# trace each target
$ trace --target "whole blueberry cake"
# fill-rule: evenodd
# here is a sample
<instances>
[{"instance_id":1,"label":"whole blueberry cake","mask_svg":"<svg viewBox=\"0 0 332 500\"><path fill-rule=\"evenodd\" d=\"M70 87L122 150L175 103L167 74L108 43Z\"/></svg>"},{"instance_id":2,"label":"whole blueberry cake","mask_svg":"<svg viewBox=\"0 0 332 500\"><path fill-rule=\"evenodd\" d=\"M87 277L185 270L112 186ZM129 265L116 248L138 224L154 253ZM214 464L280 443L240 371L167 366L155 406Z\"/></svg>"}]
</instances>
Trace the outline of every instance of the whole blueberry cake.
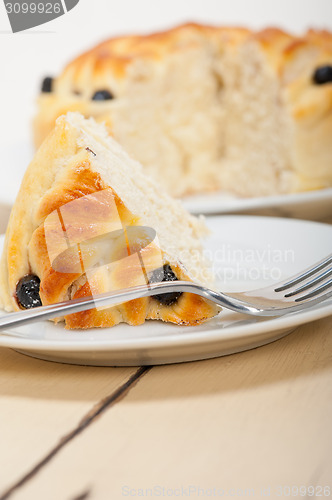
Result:
<instances>
[{"instance_id":1,"label":"whole blueberry cake","mask_svg":"<svg viewBox=\"0 0 332 500\"><path fill-rule=\"evenodd\" d=\"M128 152L141 162L148 173L161 181L170 194L180 197L191 193L223 190L241 196L259 196L324 188L332 185L332 34L326 31L310 30L302 36L295 36L275 28L254 32L240 28L213 27L194 24L187 24L168 31L146 36L126 36L105 41L77 58L56 78L45 77L38 103L38 111L34 124L35 141L37 146L53 127L57 117L68 110L79 111L84 115L105 123L109 131Z\"/></svg>"},{"instance_id":2,"label":"whole blueberry cake","mask_svg":"<svg viewBox=\"0 0 332 500\"><path fill-rule=\"evenodd\" d=\"M194 281L210 286L213 280L211 271L204 259L200 240L207 232L204 222L188 214L179 201L174 200L146 175L139 163L129 157L119 144L109 136L104 126L77 113L69 113L57 119L55 128L38 150L25 175L9 221L0 268L0 306L8 311L26 309L150 283L179 280ZM124 321L131 325L140 325L147 319L158 319L178 324L197 325L217 314L219 309L208 301L189 293L173 292L138 299L112 307L96 308L59 319L65 320L67 328L109 327Z\"/></svg>"}]
</instances>

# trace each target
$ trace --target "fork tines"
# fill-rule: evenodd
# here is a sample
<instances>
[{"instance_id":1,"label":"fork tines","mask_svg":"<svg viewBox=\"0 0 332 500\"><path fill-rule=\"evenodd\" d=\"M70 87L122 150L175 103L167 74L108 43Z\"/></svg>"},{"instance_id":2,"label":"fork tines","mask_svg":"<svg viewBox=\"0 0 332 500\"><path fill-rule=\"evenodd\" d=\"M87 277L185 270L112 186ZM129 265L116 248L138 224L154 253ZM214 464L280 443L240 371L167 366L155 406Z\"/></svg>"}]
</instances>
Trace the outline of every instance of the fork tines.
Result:
<instances>
[{"instance_id":1,"label":"fork tines","mask_svg":"<svg viewBox=\"0 0 332 500\"><path fill-rule=\"evenodd\" d=\"M274 290L277 292L289 291L283 296L286 298L301 294L299 297L295 298L295 302L307 300L324 293L327 297L332 295L332 290L329 292L332 287L332 254L321 261L313 267L310 268L298 275L293 277L293 278ZM294 288L297 285L301 286ZM304 295L302 293L307 291Z\"/></svg>"}]
</instances>

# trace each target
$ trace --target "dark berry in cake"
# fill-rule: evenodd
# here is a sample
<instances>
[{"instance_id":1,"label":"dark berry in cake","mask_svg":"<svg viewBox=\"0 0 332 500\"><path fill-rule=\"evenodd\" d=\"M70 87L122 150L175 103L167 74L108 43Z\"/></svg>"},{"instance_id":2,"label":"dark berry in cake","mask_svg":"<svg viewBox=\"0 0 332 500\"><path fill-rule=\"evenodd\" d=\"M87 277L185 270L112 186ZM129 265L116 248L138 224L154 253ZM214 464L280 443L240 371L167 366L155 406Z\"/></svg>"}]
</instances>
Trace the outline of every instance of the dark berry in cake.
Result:
<instances>
[{"instance_id":1,"label":"dark berry in cake","mask_svg":"<svg viewBox=\"0 0 332 500\"><path fill-rule=\"evenodd\" d=\"M170 265L166 263L163 267L155 270L150 277L150 283L161 282L177 281L178 279L174 273ZM163 305L169 306L175 303L179 298L182 294L182 292L171 292L167 293L155 295L152 297Z\"/></svg>"},{"instance_id":2,"label":"dark berry in cake","mask_svg":"<svg viewBox=\"0 0 332 500\"><path fill-rule=\"evenodd\" d=\"M53 82L53 78L51 77L45 77L43 81L42 80L41 92L46 93L50 93L52 92Z\"/></svg>"},{"instance_id":3,"label":"dark berry in cake","mask_svg":"<svg viewBox=\"0 0 332 500\"><path fill-rule=\"evenodd\" d=\"M319 85L332 82L332 65L324 65L326 66L321 66L316 69L314 73L313 78L314 83Z\"/></svg>"},{"instance_id":4,"label":"dark berry in cake","mask_svg":"<svg viewBox=\"0 0 332 500\"><path fill-rule=\"evenodd\" d=\"M101 101L110 100L114 98L113 94L107 90L98 90L100 91L96 91L92 97L92 100L97 101Z\"/></svg>"},{"instance_id":5,"label":"dark berry in cake","mask_svg":"<svg viewBox=\"0 0 332 500\"><path fill-rule=\"evenodd\" d=\"M42 305L39 293L40 287L40 279L36 275L28 274L19 280L16 287L16 295L18 303L22 308L27 309L37 307Z\"/></svg>"}]
</instances>

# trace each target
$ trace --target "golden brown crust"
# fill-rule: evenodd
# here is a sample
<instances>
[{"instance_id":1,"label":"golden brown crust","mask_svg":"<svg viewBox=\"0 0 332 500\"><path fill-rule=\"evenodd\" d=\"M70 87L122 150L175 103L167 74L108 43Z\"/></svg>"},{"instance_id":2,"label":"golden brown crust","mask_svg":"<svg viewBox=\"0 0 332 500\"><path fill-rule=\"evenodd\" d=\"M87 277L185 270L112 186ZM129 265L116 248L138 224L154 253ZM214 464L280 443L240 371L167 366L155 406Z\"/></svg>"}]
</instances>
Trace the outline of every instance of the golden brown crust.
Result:
<instances>
[{"instance_id":1,"label":"golden brown crust","mask_svg":"<svg viewBox=\"0 0 332 500\"><path fill-rule=\"evenodd\" d=\"M66 66L61 78L65 79L69 78L73 84L80 86L83 73L88 66L97 80L106 72L111 72L115 78L120 79L125 77L127 67L138 58L159 61L168 54L185 50L193 45L201 43L211 38L222 44L229 43L235 44L243 41L251 31L244 28L236 27L220 27L195 23L189 23L167 30L146 35L130 35L108 39L78 57Z\"/></svg>"},{"instance_id":2,"label":"golden brown crust","mask_svg":"<svg viewBox=\"0 0 332 500\"><path fill-rule=\"evenodd\" d=\"M93 151L81 144L74 129L64 116L57 121L57 127L36 155L26 174L13 210L6 237L6 242L1 264L0 297L8 310L19 309L16 297L16 284L25 275L31 273L40 278L40 295L43 305L56 303L64 300L84 297L148 283L145 279L167 262L164 251L143 232L139 231L139 237L132 242L128 235L128 229L139 226L141 221L138 215L132 213L112 188L92 166ZM197 324L215 315L218 309L204 300L188 294L183 294L179 301L169 306L161 304L154 298L143 298L110 308L94 309L65 317L66 328L85 328L113 326L122 321L134 326L144 323L145 319L159 319L180 324ZM173 272L181 279L190 279L180 266L172 263Z\"/></svg>"},{"instance_id":3,"label":"golden brown crust","mask_svg":"<svg viewBox=\"0 0 332 500\"><path fill-rule=\"evenodd\" d=\"M198 296L188 293L183 293L179 299L173 304L168 306L162 304L152 297L148 297L134 300L109 309L94 309L71 315L66 317L66 327L71 329L78 328L83 329L101 327L111 327L123 321L133 326L137 326L144 323L146 319L155 319L182 325L192 326L200 324L215 315L216 311L215 306ZM73 298L85 298L97 293L101 293L100 287L94 287L95 281L91 280L83 285L75 294ZM171 266L179 280L188 280L188 278L179 267ZM122 274L126 268L122 267Z\"/></svg>"},{"instance_id":4,"label":"golden brown crust","mask_svg":"<svg viewBox=\"0 0 332 500\"><path fill-rule=\"evenodd\" d=\"M16 285L23 276L31 272L28 251L29 242L34 231L41 222L36 215L36 209L41 199L55 180L60 163L69 157L74 157L77 153L77 135L73 129L67 130L65 120L59 119L58 124L53 133L49 135L34 157L25 174L15 203L12 210L8 225L0 267L0 301L6 310L17 310L18 306L15 297ZM54 160L55 155L59 164Z\"/></svg>"},{"instance_id":5,"label":"golden brown crust","mask_svg":"<svg viewBox=\"0 0 332 500\"><path fill-rule=\"evenodd\" d=\"M53 195L52 190L41 204L46 220L34 233L29 246L30 254L34 253L34 261L38 262L37 271L41 281L40 294L43 304L52 304L65 299L69 289L86 272L86 281L78 287L72 298L82 298L116 289L145 284L145 277L163 264L159 248L152 244L143 249L121 244L112 254L116 264L100 267L95 273L93 269L89 271L91 248L84 250L82 246L79 255L80 261L75 267L75 253L69 255L69 259L64 255L61 261L57 260L56 266L61 266L61 272L57 272L49 259L51 246L56 255L61 253L62 227L49 226L48 217L61 210L63 214L66 207L73 207L69 214L65 213L66 226L65 230L68 238L72 244L90 240L96 236L96 228L109 226L112 220L116 222L119 216L123 227L133 226L140 220L130 213L110 187L104 184L98 175L87 168L88 162L84 162L84 168L78 164L72 179L68 178L60 190L58 188ZM185 294L172 306L164 306L153 298L142 298L108 309L94 309L66 317L66 327L74 328L108 327L124 321L133 326L144 323L145 319L155 319L188 325L198 324L215 314L215 308L204 300L191 294ZM188 276L178 267L173 266L173 270L180 279L188 280ZM46 243L45 225L51 236L51 242ZM83 269L78 273L70 272L74 267ZM140 258L130 253L136 250L140 251ZM104 278L107 273L111 276L106 283ZM141 261L145 264L144 275L142 272ZM94 225L87 224L87 220L93 220ZM115 201L116 214L112 209ZM84 202L86 211L80 202ZM79 203L71 203L77 199ZM111 287L107 288L110 280Z\"/></svg>"},{"instance_id":6,"label":"golden brown crust","mask_svg":"<svg viewBox=\"0 0 332 500\"><path fill-rule=\"evenodd\" d=\"M141 250L140 257L128 254L128 247L121 245L115 255L116 263L96 269L88 270L91 249L85 255L83 248L80 254L80 264L82 264L82 271L78 273L70 272L75 266L75 255L71 255L69 260L62 256L61 272L57 272L49 259L50 245L46 243L45 228L48 218L34 233L29 246L34 259L38 264L35 268L41 280L40 293L43 304L52 304L65 299L71 286L86 273L86 279L71 298L83 298L110 291L104 279L107 273L111 276L112 290L145 284L145 277L162 264L160 251L153 243ZM185 293L174 305L164 306L153 298L142 298L107 309L94 309L65 317L67 328L75 328L110 327L122 321L134 326L144 323L145 319L158 319L179 324L192 325L202 322L215 314L215 306L194 295ZM78 178L75 179L75 195L70 187L63 190L63 196L59 196L55 206L54 199L47 212L52 215L51 209L56 211L70 205L62 205L63 200L67 200L70 191L70 201L79 200L87 200L89 215L99 229L101 224L108 224L113 216L110 209L112 204L108 197L114 197L124 226L132 225L138 221L125 207L109 187L104 187L97 199L87 196L96 184L95 173L91 174L91 186L87 181L87 174L85 171L81 185ZM79 218L81 214L75 213L73 219L77 228L73 231L67 230L67 235L71 242L89 240L95 236L95 229ZM52 248L55 254L61 253L61 245L54 233L57 230L53 227L49 229L52 236ZM173 265L172 269L179 279L188 280L188 277L181 268ZM143 275L141 264L142 260L145 266ZM82 208L80 204L77 205L81 213ZM131 264L126 257L132 258ZM100 187L101 179L96 183Z\"/></svg>"},{"instance_id":7,"label":"golden brown crust","mask_svg":"<svg viewBox=\"0 0 332 500\"><path fill-rule=\"evenodd\" d=\"M81 273L65 272L66 268L70 271L74 266L71 258L67 266L62 259L61 272L53 269L54 264L50 260L50 255L57 255L61 253L64 231L72 246L76 243L96 236L96 227L100 232L100 225L107 222L111 214L112 205L108 204L112 194L97 173L93 172L90 168L90 164L88 160L80 163L54 188L49 190L41 200L37 214L39 219L44 221L33 233L29 245L30 255L35 263L34 267L38 272L41 282L40 294L43 304L52 304L65 299L68 289ZM82 203L77 204L72 202L81 198L86 204L85 208ZM58 224L60 218L65 220L66 228ZM91 217L94 224L87 224L87 217ZM95 197L90 196L100 191L102 196ZM64 207L70 208L64 214Z\"/></svg>"},{"instance_id":8,"label":"golden brown crust","mask_svg":"<svg viewBox=\"0 0 332 500\"><path fill-rule=\"evenodd\" d=\"M57 117L69 111L78 111L86 117L93 116L97 121L105 123L110 134L113 132L112 121L112 101L96 102L91 100L94 92L100 89L112 89L117 97L124 96L126 91L126 79L131 67L139 61L151 62L153 64L161 63L166 56L175 53L182 53L202 44L213 43L216 51L223 51L226 45L235 47L244 41L250 33L248 29L237 27L220 27L188 23L168 30L148 35L135 35L112 38L101 43L78 57L68 64L61 75L54 80L54 92L41 94L38 99L39 111L33 122L35 147L38 147L46 136L53 128Z\"/></svg>"},{"instance_id":9,"label":"golden brown crust","mask_svg":"<svg viewBox=\"0 0 332 500\"><path fill-rule=\"evenodd\" d=\"M257 42L269 57L280 64L300 47L314 45L321 51L331 54L332 48L332 33L325 30L318 30L310 29L302 36L298 37L276 27L270 27L257 32L238 27L221 27L192 23L188 23L168 30L147 35L132 35L108 39L78 57L68 64L55 83L55 89L63 97L71 95L76 88L83 87L83 93L98 88L99 82L109 83L110 79L118 83L126 77L127 68L139 59L159 61L172 52L182 52L196 44L208 43L212 40L217 43L218 49L223 50L230 45L236 46L252 42ZM83 105L78 98L76 106ZM67 105L75 106L75 100Z\"/></svg>"}]
</instances>

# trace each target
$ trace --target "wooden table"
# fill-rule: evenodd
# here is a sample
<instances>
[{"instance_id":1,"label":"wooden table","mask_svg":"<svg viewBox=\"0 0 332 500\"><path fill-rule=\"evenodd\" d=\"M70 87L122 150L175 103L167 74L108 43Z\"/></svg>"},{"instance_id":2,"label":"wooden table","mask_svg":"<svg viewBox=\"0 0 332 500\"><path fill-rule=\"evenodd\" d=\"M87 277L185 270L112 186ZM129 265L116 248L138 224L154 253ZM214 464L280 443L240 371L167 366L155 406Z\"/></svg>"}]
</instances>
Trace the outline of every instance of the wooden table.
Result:
<instances>
[{"instance_id":1,"label":"wooden table","mask_svg":"<svg viewBox=\"0 0 332 500\"><path fill-rule=\"evenodd\" d=\"M217 359L176 365L141 368L104 368L63 365L30 358L0 347L0 499L81 500L85 499L160 498L326 498L332 495L332 320L327 318L301 327L283 339L261 348ZM1 206L0 226L6 223L8 212Z\"/></svg>"}]
</instances>

